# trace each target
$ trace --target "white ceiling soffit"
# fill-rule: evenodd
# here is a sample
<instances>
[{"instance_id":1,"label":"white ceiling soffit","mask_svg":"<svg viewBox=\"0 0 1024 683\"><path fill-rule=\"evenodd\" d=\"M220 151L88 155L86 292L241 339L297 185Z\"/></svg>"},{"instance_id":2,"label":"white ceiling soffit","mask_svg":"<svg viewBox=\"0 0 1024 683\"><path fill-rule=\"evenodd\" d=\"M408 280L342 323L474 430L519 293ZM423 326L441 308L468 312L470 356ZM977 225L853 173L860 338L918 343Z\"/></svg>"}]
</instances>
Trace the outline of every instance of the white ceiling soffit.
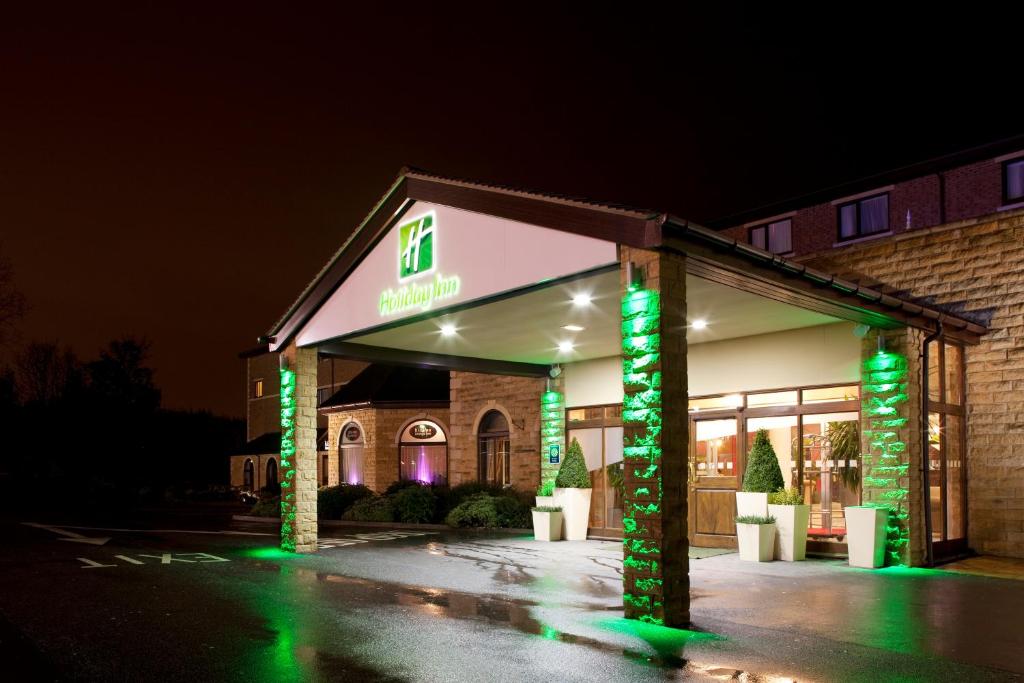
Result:
<instances>
[{"instance_id":1,"label":"white ceiling soffit","mask_svg":"<svg viewBox=\"0 0 1024 683\"><path fill-rule=\"evenodd\" d=\"M418 201L409 208L302 328L295 339L303 347L413 317L421 317L424 313L489 297L616 263L617 249L614 243L444 206Z\"/></svg>"},{"instance_id":2,"label":"white ceiling soffit","mask_svg":"<svg viewBox=\"0 0 1024 683\"><path fill-rule=\"evenodd\" d=\"M620 347L620 289L618 272L612 271L498 300L478 306L351 338L354 343L427 353L540 364L563 363L617 355ZM696 277L687 275L689 321L700 318L708 322L704 330L688 330L688 343L696 344L838 322L836 318L799 308ZM572 302L579 293L588 295L591 302L581 305ZM580 331L565 330L566 324L585 328ZM442 333L442 327L454 328L454 332ZM572 349L559 347L566 342L571 343Z\"/></svg>"}]
</instances>

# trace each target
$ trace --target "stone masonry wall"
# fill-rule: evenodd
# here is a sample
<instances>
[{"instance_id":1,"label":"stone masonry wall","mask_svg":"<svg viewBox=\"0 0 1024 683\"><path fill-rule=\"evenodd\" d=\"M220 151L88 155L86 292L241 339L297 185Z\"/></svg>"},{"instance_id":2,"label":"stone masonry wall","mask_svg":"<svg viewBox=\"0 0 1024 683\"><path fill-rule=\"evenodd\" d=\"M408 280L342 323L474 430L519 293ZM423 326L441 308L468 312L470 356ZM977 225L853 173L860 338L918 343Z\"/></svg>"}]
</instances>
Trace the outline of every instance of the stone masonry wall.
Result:
<instances>
[{"instance_id":1,"label":"stone masonry wall","mask_svg":"<svg viewBox=\"0 0 1024 683\"><path fill-rule=\"evenodd\" d=\"M490 409L499 409L509 418L512 484L518 489L533 491L540 481L540 403L546 384L544 379L474 373L452 372L450 380L450 406L449 481L453 485L478 480L477 425L481 417Z\"/></svg>"},{"instance_id":2,"label":"stone masonry wall","mask_svg":"<svg viewBox=\"0 0 1024 683\"><path fill-rule=\"evenodd\" d=\"M398 439L402 428L415 419L428 419L437 423L448 433L449 410L445 408L432 408L427 411L420 408L385 409L364 408L355 410L328 413L328 451L337 457L340 429L349 422L354 421L363 427L365 460L364 471L365 485L377 492L381 492L398 479L399 473ZM337 480L339 463L335 459L333 477ZM451 468L451 447L449 443L449 471Z\"/></svg>"},{"instance_id":3,"label":"stone masonry wall","mask_svg":"<svg viewBox=\"0 0 1024 683\"><path fill-rule=\"evenodd\" d=\"M855 245L801 259L818 268L880 288L886 292L935 304L986 324L990 329L979 345L966 347L967 383L967 413L968 541L977 552L1024 558L1024 265L1024 211L1016 211L905 234L886 240Z\"/></svg>"}]
</instances>

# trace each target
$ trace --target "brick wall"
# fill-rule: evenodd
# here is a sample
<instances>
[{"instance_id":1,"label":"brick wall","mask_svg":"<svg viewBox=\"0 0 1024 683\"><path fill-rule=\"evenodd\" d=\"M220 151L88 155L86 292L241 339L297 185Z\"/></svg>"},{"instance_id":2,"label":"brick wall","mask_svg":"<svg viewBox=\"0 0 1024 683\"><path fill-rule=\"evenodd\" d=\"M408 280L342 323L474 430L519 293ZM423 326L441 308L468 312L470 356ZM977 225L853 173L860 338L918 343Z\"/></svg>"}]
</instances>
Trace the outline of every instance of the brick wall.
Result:
<instances>
[{"instance_id":1,"label":"brick wall","mask_svg":"<svg viewBox=\"0 0 1024 683\"><path fill-rule=\"evenodd\" d=\"M908 210L910 214L909 231L939 226L943 221L952 222L982 217L996 212L1002 204L1002 163L991 158L942 172L942 182L937 174L931 174L881 187L879 191L887 191L889 195L889 230L895 235L907 232ZM831 248L837 241L837 208L830 201L797 209L791 218L793 222L792 233L794 253L799 256ZM722 233L738 241L749 242L750 224L723 229ZM945 218L943 218L942 184L945 192ZM758 225L773 219L767 215L766 220L752 223Z\"/></svg>"},{"instance_id":2,"label":"brick wall","mask_svg":"<svg viewBox=\"0 0 1024 683\"><path fill-rule=\"evenodd\" d=\"M360 409L328 413L328 451L337 455L340 431L348 422L355 421L362 427L364 442L364 484L376 492L382 492L399 477L399 450L398 439L401 431L411 420L424 419L433 421L449 432L449 411L445 408L432 408L426 411L421 408L387 409L364 408ZM451 447L449 443L449 479L451 476ZM336 459L333 467L338 467ZM337 477L336 469L332 476Z\"/></svg>"},{"instance_id":3,"label":"brick wall","mask_svg":"<svg viewBox=\"0 0 1024 683\"><path fill-rule=\"evenodd\" d=\"M966 348L968 429L967 440L969 543L978 552L1024 558L1024 266L1024 212L1020 210L905 234L885 240L852 245L802 259L815 267L876 286L882 281L886 292L910 298L916 297L987 324L990 330L978 346Z\"/></svg>"},{"instance_id":4,"label":"brick wall","mask_svg":"<svg viewBox=\"0 0 1024 683\"><path fill-rule=\"evenodd\" d=\"M451 485L479 479L476 428L481 417L490 409L498 409L509 417L512 483L517 489L534 490L540 482L540 400L545 387L545 379L515 377L474 373L452 372L450 378L450 405L451 433L449 447L449 472Z\"/></svg>"},{"instance_id":5,"label":"brick wall","mask_svg":"<svg viewBox=\"0 0 1024 683\"><path fill-rule=\"evenodd\" d=\"M246 393L247 403L247 440L251 440L263 434L280 431L280 403L279 399L280 383L278 354L270 353L246 358L247 372ZM263 398L255 398L255 382L258 378L263 380Z\"/></svg>"}]
</instances>

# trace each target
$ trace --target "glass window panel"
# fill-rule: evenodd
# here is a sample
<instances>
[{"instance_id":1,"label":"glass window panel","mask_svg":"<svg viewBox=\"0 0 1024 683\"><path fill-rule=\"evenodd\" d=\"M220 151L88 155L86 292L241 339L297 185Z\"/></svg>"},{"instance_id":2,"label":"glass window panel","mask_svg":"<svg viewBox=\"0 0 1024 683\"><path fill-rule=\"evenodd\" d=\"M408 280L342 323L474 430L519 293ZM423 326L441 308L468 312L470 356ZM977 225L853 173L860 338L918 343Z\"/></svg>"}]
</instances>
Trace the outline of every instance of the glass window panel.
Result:
<instances>
[{"instance_id":1,"label":"glass window panel","mask_svg":"<svg viewBox=\"0 0 1024 683\"><path fill-rule=\"evenodd\" d=\"M364 448L361 446L348 446L341 448L341 481L350 484L360 484L364 482Z\"/></svg>"},{"instance_id":2,"label":"glass window panel","mask_svg":"<svg viewBox=\"0 0 1024 683\"><path fill-rule=\"evenodd\" d=\"M402 480L412 480L424 483L443 484L447 482L447 446L443 444L403 444L400 448L400 471Z\"/></svg>"},{"instance_id":3,"label":"glass window panel","mask_svg":"<svg viewBox=\"0 0 1024 683\"><path fill-rule=\"evenodd\" d=\"M1006 199L1010 201L1024 199L1024 161L1017 161L1006 164L1006 176L1005 180L1006 186Z\"/></svg>"},{"instance_id":4,"label":"glass window panel","mask_svg":"<svg viewBox=\"0 0 1024 683\"><path fill-rule=\"evenodd\" d=\"M843 238L850 238L857 235L857 212L856 203L852 203L841 207L839 212L840 218L840 236Z\"/></svg>"},{"instance_id":5,"label":"glass window panel","mask_svg":"<svg viewBox=\"0 0 1024 683\"><path fill-rule=\"evenodd\" d=\"M863 234L872 234L888 230L888 195L883 195L873 198L862 200L860 204L860 232Z\"/></svg>"},{"instance_id":6,"label":"glass window panel","mask_svg":"<svg viewBox=\"0 0 1024 683\"><path fill-rule=\"evenodd\" d=\"M599 503L593 505L594 500L600 501L605 496L606 490L602 463L603 459L602 449L604 441L603 428L575 429L569 430L567 434L567 444L571 444L574 438L579 442L590 476L592 491L591 498L592 502L590 512L588 525L592 528L604 528L604 519L605 507Z\"/></svg>"},{"instance_id":7,"label":"glass window panel","mask_svg":"<svg viewBox=\"0 0 1024 683\"><path fill-rule=\"evenodd\" d=\"M768 429L769 440L775 452L785 481L787 486L797 486L799 481L798 461L799 457L798 421L796 415L788 416L757 418L751 418L746 421L747 439L748 448L752 445L758 429Z\"/></svg>"},{"instance_id":8,"label":"glass window panel","mask_svg":"<svg viewBox=\"0 0 1024 683\"><path fill-rule=\"evenodd\" d=\"M797 404L797 390L789 391L752 394L747 394L747 407L753 407L780 406Z\"/></svg>"},{"instance_id":9,"label":"glass window panel","mask_svg":"<svg viewBox=\"0 0 1024 683\"><path fill-rule=\"evenodd\" d=\"M804 499L810 506L809 538L826 541L844 541L846 536L845 507L859 504L861 470L859 412L804 415L801 442L804 475L801 487Z\"/></svg>"},{"instance_id":10,"label":"glass window panel","mask_svg":"<svg viewBox=\"0 0 1024 683\"><path fill-rule=\"evenodd\" d=\"M961 363L962 355L962 348L958 346L945 344L945 401L950 404L959 405L962 399L961 393L962 387L962 367Z\"/></svg>"},{"instance_id":11,"label":"glass window panel","mask_svg":"<svg viewBox=\"0 0 1024 683\"><path fill-rule=\"evenodd\" d=\"M582 408L577 408L575 409L571 409L568 411L567 418L569 422L577 422L585 420L586 410Z\"/></svg>"},{"instance_id":12,"label":"glass window panel","mask_svg":"<svg viewBox=\"0 0 1024 683\"><path fill-rule=\"evenodd\" d=\"M621 419L622 411L622 404L616 404L618 405L606 406L604 409L604 418L607 420Z\"/></svg>"},{"instance_id":13,"label":"glass window panel","mask_svg":"<svg viewBox=\"0 0 1024 683\"><path fill-rule=\"evenodd\" d=\"M929 400L936 401L940 401L942 396L941 389L941 345L938 341L931 341L928 346L928 355L929 369L928 373L929 391Z\"/></svg>"},{"instance_id":14,"label":"glass window panel","mask_svg":"<svg viewBox=\"0 0 1024 683\"><path fill-rule=\"evenodd\" d=\"M942 478L942 416L937 413L929 413L929 453L928 462L929 484L929 494L932 524L932 539L940 542L944 537L944 522L941 497L943 485Z\"/></svg>"},{"instance_id":15,"label":"glass window panel","mask_svg":"<svg viewBox=\"0 0 1024 683\"><path fill-rule=\"evenodd\" d=\"M737 419L724 419L697 421L694 432L695 446L693 469L696 477L737 476L736 462L737 444Z\"/></svg>"},{"instance_id":16,"label":"glass window panel","mask_svg":"<svg viewBox=\"0 0 1024 683\"><path fill-rule=\"evenodd\" d=\"M954 415L945 415L946 495L947 502L946 521L946 531L948 539L959 539L965 537L963 506L964 499L962 446L961 441L962 417Z\"/></svg>"},{"instance_id":17,"label":"glass window panel","mask_svg":"<svg viewBox=\"0 0 1024 683\"><path fill-rule=\"evenodd\" d=\"M743 405L743 399L741 395L737 394L730 394L730 395L692 399L689 402L689 411L695 411L706 410L733 409Z\"/></svg>"},{"instance_id":18,"label":"glass window panel","mask_svg":"<svg viewBox=\"0 0 1024 683\"><path fill-rule=\"evenodd\" d=\"M759 226L751 230L751 244L756 247L762 249L768 249L766 235L767 231L765 226Z\"/></svg>"},{"instance_id":19,"label":"glass window panel","mask_svg":"<svg viewBox=\"0 0 1024 683\"><path fill-rule=\"evenodd\" d=\"M606 504L605 524L609 528L622 528L622 522L624 506L624 468L623 459L624 435L622 427L609 427L604 429L604 448L607 489L605 498Z\"/></svg>"},{"instance_id":20,"label":"glass window panel","mask_svg":"<svg viewBox=\"0 0 1024 683\"><path fill-rule=\"evenodd\" d=\"M807 389L803 390L803 396L802 403L807 404L853 400L859 399L859 386L855 385L846 385L841 386Z\"/></svg>"},{"instance_id":21,"label":"glass window panel","mask_svg":"<svg viewBox=\"0 0 1024 683\"><path fill-rule=\"evenodd\" d=\"M792 241L791 234L792 222L790 218L772 223L768 226L770 251L777 254L783 254L792 251Z\"/></svg>"}]
</instances>

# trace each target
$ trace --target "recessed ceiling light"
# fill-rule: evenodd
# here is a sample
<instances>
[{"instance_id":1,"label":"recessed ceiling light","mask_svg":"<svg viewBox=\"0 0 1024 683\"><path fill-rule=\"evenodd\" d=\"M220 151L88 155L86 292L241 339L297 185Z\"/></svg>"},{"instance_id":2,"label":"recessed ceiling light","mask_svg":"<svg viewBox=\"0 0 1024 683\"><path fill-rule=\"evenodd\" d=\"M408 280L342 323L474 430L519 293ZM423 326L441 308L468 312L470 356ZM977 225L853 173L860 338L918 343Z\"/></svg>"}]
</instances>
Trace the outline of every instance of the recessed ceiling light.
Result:
<instances>
[{"instance_id":1,"label":"recessed ceiling light","mask_svg":"<svg viewBox=\"0 0 1024 683\"><path fill-rule=\"evenodd\" d=\"M704 319L694 319L691 323L692 329L698 330L702 330L708 327L708 322Z\"/></svg>"},{"instance_id":2,"label":"recessed ceiling light","mask_svg":"<svg viewBox=\"0 0 1024 683\"><path fill-rule=\"evenodd\" d=\"M558 343L558 348L560 352L571 352L574 348L574 344L570 341L563 341Z\"/></svg>"},{"instance_id":3,"label":"recessed ceiling light","mask_svg":"<svg viewBox=\"0 0 1024 683\"><path fill-rule=\"evenodd\" d=\"M451 336L455 334L457 330L454 324L449 323L441 324L440 331L443 336Z\"/></svg>"},{"instance_id":4,"label":"recessed ceiling light","mask_svg":"<svg viewBox=\"0 0 1024 683\"><path fill-rule=\"evenodd\" d=\"M581 293L573 296L572 301L574 305L579 306L584 306L588 305L592 302L592 298L589 294L585 293Z\"/></svg>"},{"instance_id":5,"label":"recessed ceiling light","mask_svg":"<svg viewBox=\"0 0 1024 683\"><path fill-rule=\"evenodd\" d=\"M585 328L581 326L573 324L568 324L563 326L562 325L562 329L572 332L579 332L584 330Z\"/></svg>"}]
</instances>

